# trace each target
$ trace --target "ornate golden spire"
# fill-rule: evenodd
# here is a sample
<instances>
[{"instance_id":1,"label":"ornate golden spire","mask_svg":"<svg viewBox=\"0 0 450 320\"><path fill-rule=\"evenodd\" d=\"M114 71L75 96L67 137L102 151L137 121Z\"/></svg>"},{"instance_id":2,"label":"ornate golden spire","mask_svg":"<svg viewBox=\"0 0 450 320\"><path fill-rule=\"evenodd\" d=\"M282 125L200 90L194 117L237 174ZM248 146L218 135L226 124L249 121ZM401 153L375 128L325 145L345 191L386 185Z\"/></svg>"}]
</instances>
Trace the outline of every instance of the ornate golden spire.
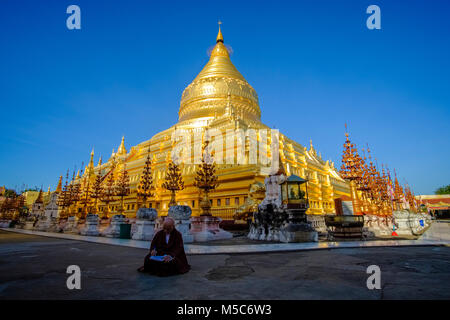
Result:
<instances>
[{"instance_id":1,"label":"ornate golden spire","mask_svg":"<svg viewBox=\"0 0 450 320\"><path fill-rule=\"evenodd\" d=\"M242 114L244 120L260 121L261 113L259 106L258 97L255 91L231 62L228 50L223 43L223 36L220 28L217 36L215 45L211 52L210 58L208 62L190 85L183 92L180 105L179 116L179 122L201 118L210 117L220 117L225 115L227 106L229 104L228 96L231 92L231 102L235 109L237 114Z\"/></svg>"},{"instance_id":2,"label":"ornate golden spire","mask_svg":"<svg viewBox=\"0 0 450 320\"><path fill-rule=\"evenodd\" d=\"M62 174L59 179L59 181L55 191L57 193L61 193L62 189Z\"/></svg>"},{"instance_id":3,"label":"ornate golden spire","mask_svg":"<svg viewBox=\"0 0 450 320\"><path fill-rule=\"evenodd\" d=\"M309 152L314 155L316 155L316 152L313 146L312 139L310 139L310 147Z\"/></svg>"},{"instance_id":4,"label":"ornate golden spire","mask_svg":"<svg viewBox=\"0 0 450 320\"><path fill-rule=\"evenodd\" d=\"M94 150L93 148L90 156L90 160L86 171L87 171L88 175L89 174L93 173L94 167L93 156L94 158Z\"/></svg>"},{"instance_id":5,"label":"ornate golden spire","mask_svg":"<svg viewBox=\"0 0 450 320\"><path fill-rule=\"evenodd\" d=\"M124 137L123 135L122 140L117 152L118 155L126 155L127 153L127 151L124 144Z\"/></svg>"},{"instance_id":6,"label":"ornate golden spire","mask_svg":"<svg viewBox=\"0 0 450 320\"><path fill-rule=\"evenodd\" d=\"M224 42L222 32L221 34L221 30L220 26L222 23L220 20L218 23L219 27L218 36L217 34L216 42L222 42L222 43Z\"/></svg>"},{"instance_id":7,"label":"ornate golden spire","mask_svg":"<svg viewBox=\"0 0 450 320\"><path fill-rule=\"evenodd\" d=\"M43 199L42 186L39 192L38 196L34 203L43 203Z\"/></svg>"},{"instance_id":8,"label":"ornate golden spire","mask_svg":"<svg viewBox=\"0 0 450 320\"><path fill-rule=\"evenodd\" d=\"M101 166L102 164L102 158L100 155L99 161L97 166Z\"/></svg>"},{"instance_id":9,"label":"ornate golden spire","mask_svg":"<svg viewBox=\"0 0 450 320\"><path fill-rule=\"evenodd\" d=\"M359 184L362 177L363 169L362 159L359 155L355 144L351 143L347 129L347 125L345 125L346 129L346 134L345 132L346 139L342 156L342 164L340 172L341 177L349 181L352 200L353 210L354 214L358 215L362 213L361 203L357 191L357 185Z\"/></svg>"}]
</instances>

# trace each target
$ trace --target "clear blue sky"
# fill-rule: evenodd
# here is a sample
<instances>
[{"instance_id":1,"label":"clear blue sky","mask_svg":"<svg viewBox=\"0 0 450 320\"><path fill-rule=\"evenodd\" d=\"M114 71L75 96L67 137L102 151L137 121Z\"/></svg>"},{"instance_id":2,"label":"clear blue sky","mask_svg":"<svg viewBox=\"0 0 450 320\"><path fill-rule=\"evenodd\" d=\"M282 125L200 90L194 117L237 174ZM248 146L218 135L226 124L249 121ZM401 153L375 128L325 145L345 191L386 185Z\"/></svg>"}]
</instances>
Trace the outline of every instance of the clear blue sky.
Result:
<instances>
[{"instance_id":1,"label":"clear blue sky","mask_svg":"<svg viewBox=\"0 0 450 320\"><path fill-rule=\"evenodd\" d=\"M344 137L344 122L348 123L351 137L359 148L368 142L379 162L397 169L402 183L407 180L417 194L430 194L439 186L450 184L449 158L450 80L450 1L344 1L326 0L285 2L281 1L101 1L95 0L47 1L1 0L0 5L0 109L0 184L12 188L20 185L55 187L59 176L88 160L91 149L95 146L95 162L100 154L107 159L125 134L127 148L143 141L177 122L181 93L208 60L207 51L215 42L218 19L222 20L225 42L234 49L232 61L258 93L263 122L304 145L311 139L324 158L333 160L339 167ZM66 25L66 7L75 3L81 7L82 30L67 30ZM367 30L365 9L373 3L381 7L381 30Z\"/></svg>"}]
</instances>

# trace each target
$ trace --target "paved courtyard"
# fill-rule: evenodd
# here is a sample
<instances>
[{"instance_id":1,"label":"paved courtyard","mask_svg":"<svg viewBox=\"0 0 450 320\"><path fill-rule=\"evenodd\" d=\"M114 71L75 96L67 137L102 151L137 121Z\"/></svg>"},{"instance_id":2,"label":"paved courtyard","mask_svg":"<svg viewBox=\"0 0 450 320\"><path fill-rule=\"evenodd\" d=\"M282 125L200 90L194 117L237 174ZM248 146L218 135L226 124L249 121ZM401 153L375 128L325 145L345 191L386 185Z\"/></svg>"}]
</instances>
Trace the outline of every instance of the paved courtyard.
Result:
<instances>
[{"instance_id":1,"label":"paved courtyard","mask_svg":"<svg viewBox=\"0 0 450 320\"><path fill-rule=\"evenodd\" d=\"M277 253L203 255L189 255L188 259L193 269L187 274L168 278L159 278L136 272L147 250L143 249L101 244L0 231L0 299L450 299L450 248L444 246L408 247L354 248ZM81 290L68 290L66 286L66 268L70 265L78 265L81 269ZM381 268L382 290L367 290L367 266L374 264Z\"/></svg>"}]
</instances>

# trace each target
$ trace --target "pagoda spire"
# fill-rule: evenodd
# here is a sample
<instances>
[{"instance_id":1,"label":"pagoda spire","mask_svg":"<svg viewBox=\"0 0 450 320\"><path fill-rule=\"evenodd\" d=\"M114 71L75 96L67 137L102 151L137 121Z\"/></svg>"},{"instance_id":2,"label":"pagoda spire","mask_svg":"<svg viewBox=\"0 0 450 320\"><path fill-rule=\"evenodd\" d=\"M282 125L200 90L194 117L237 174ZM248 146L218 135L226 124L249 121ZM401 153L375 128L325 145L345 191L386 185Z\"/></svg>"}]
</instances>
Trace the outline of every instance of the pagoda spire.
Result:
<instances>
[{"instance_id":1,"label":"pagoda spire","mask_svg":"<svg viewBox=\"0 0 450 320\"><path fill-rule=\"evenodd\" d=\"M316 155L316 151L313 145L312 140L311 138L310 141L310 148L309 150L310 154Z\"/></svg>"},{"instance_id":2,"label":"pagoda spire","mask_svg":"<svg viewBox=\"0 0 450 320\"><path fill-rule=\"evenodd\" d=\"M43 203L43 197L42 186L39 192L38 196L34 203Z\"/></svg>"},{"instance_id":3,"label":"pagoda spire","mask_svg":"<svg viewBox=\"0 0 450 320\"><path fill-rule=\"evenodd\" d=\"M127 153L127 151L124 144L124 137L123 135L121 143L117 151L117 154L120 155L126 155Z\"/></svg>"},{"instance_id":4,"label":"pagoda spire","mask_svg":"<svg viewBox=\"0 0 450 320\"><path fill-rule=\"evenodd\" d=\"M59 181L55 191L57 193L61 193L62 189L62 174L59 179Z\"/></svg>"},{"instance_id":5,"label":"pagoda spire","mask_svg":"<svg viewBox=\"0 0 450 320\"><path fill-rule=\"evenodd\" d=\"M86 167L85 174L90 175L94 172L94 160L93 162L94 154L94 149L92 149L90 156L90 160L88 166Z\"/></svg>"},{"instance_id":6,"label":"pagoda spire","mask_svg":"<svg viewBox=\"0 0 450 320\"><path fill-rule=\"evenodd\" d=\"M219 29L218 34L216 38L216 44L217 42L221 42L223 43L224 41L223 36L221 31L221 27L220 27L222 23L220 20L218 21Z\"/></svg>"},{"instance_id":7,"label":"pagoda spire","mask_svg":"<svg viewBox=\"0 0 450 320\"><path fill-rule=\"evenodd\" d=\"M219 30L216 39L216 43L214 47L211 52L210 58L219 57L225 57L225 58L229 59L230 55L228 49L225 47L224 42L223 36L221 31L220 24L219 25ZM201 76L202 72L198 75ZM240 78L241 77L243 76L239 74ZM213 72L215 71L213 70L209 70ZM217 69L216 72L218 71Z\"/></svg>"}]
</instances>

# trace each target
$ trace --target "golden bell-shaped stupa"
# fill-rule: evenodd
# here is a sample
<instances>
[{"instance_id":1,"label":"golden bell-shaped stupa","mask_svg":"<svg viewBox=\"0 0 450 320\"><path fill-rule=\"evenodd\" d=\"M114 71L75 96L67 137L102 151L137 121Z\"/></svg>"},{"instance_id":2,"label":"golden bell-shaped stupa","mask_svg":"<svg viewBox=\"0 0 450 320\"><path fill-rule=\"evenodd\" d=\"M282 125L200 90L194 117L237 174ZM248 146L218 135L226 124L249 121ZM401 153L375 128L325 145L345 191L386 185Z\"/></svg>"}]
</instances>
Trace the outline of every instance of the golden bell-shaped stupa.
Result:
<instances>
[{"instance_id":1,"label":"golden bell-shaped stupa","mask_svg":"<svg viewBox=\"0 0 450 320\"><path fill-rule=\"evenodd\" d=\"M223 37L219 26L219 32L216 40L216 44L212 50L209 61L191 84L187 86L182 95L179 113L179 122L189 121L202 118L214 117L219 117L226 114L227 110L227 105L231 102L236 112L242 115L244 119L255 121L260 121L261 113L259 106L257 93L253 88L245 79L231 62L229 52L223 42Z\"/></svg>"}]
</instances>

